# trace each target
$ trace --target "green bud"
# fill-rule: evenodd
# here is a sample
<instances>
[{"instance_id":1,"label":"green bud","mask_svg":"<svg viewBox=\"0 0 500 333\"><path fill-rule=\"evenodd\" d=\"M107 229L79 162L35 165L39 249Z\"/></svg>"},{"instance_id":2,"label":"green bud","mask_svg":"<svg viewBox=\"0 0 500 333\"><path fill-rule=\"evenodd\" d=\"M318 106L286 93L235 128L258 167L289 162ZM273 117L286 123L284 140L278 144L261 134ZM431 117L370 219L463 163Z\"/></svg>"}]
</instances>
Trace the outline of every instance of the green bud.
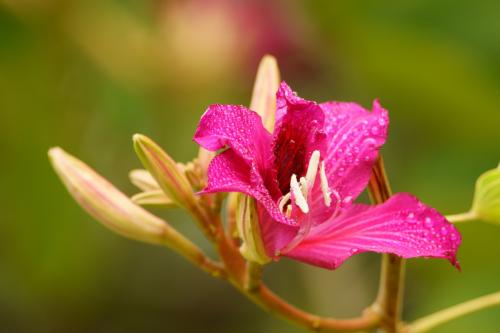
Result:
<instances>
[{"instance_id":1,"label":"green bud","mask_svg":"<svg viewBox=\"0 0 500 333\"><path fill-rule=\"evenodd\" d=\"M488 222L500 224L500 165L495 169L489 170L481 175L476 182L475 194L471 211L476 217Z\"/></svg>"},{"instance_id":2,"label":"green bud","mask_svg":"<svg viewBox=\"0 0 500 333\"><path fill-rule=\"evenodd\" d=\"M243 240L239 250L243 257L249 261L263 265L267 263L271 260L267 255L262 241L259 223L254 200L246 195L239 194L238 199L236 215L236 223L240 239Z\"/></svg>"},{"instance_id":3,"label":"green bud","mask_svg":"<svg viewBox=\"0 0 500 333\"><path fill-rule=\"evenodd\" d=\"M278 90L280 82L280 75L278 65L276 59L270 55L265 55L262 59L259 65L255 81L250 105L250 109L257 112L262 118L265 128L271 132L274 130L274 126L276 109L276 94Z\"/></svg>"},{"instance_id":4,"label":"green bud","mask_svg":"<svg viewBox=\"0 0 500 333\"><path fill-rule=\"evenodd\" d=\"M174 160L155 143L147 137L136 133L133 137L134 147L137 154L144 166L166 194L168 198L180 206L188 210L192 210L197 204L197 199L194 194L191 186L185 175Z\"/></svg>"},{"instance_id":5,"label":"green bud","mask_svg":"<svg viewBox=\"0 0 500 333\"><path fill-rule=\"evenodd\" d=\"M68 154L60 148L51 148L48 154L53 167L69 192L85 211L105 226L115 232L129 238L149 243L158 244L168 243L168 236L171 232L169 227L165 222L134 203L124 194L117 189L110 183L81 161Z\"/></svg>"}]
</instances>

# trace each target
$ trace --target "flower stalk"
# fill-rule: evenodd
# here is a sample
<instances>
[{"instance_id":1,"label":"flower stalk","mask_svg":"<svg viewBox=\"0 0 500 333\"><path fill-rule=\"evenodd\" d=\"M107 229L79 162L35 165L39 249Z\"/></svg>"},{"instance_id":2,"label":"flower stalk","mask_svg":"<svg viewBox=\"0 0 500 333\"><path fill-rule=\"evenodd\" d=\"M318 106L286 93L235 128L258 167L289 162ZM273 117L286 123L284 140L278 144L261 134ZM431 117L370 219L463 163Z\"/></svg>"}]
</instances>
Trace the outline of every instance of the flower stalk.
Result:
<instances>
[{"instance_id":1,"label":"flower stalk","mask_svg":"<svg viewBox=\"0 0 500 333\"><path fill-rule=\"evenodd\" d=\"M154 142L149 138L143 135L135 134L133 138L134 147L139 158L143 164L169 198L192 214L199 223L202 230L208 238L213 240L215 236L213 233L215 229L211 225L212 219L200 203L200 199L196 197L190 184L187 178L181 171L175 161Z\"/></svg>"},{"instance_id":2,"label":"flower stalk","mask_svg":"<svg viewBox=\"0 0 500 333\"><path fill-rule=\"evenodd\" d=\"M460 223L467 222L478 219L477 215L473 212L472 211L468 212L458 214L448 215L447 214L446 218L449 222L454 223Z\"/></svg>"},{"instance_id":3,"label":"flower stalk","mask_svg":"<svg viewBox=\"0 0 500 333\"><path fill-rule=\"evenodd\" d=\"M421 333L426 332L438 326L463 316L491 307L500 306L500 291L492 294L483 296L451 307L437 312L417 320L406 327L404 333Z\"/></svg>"}]
</instances>

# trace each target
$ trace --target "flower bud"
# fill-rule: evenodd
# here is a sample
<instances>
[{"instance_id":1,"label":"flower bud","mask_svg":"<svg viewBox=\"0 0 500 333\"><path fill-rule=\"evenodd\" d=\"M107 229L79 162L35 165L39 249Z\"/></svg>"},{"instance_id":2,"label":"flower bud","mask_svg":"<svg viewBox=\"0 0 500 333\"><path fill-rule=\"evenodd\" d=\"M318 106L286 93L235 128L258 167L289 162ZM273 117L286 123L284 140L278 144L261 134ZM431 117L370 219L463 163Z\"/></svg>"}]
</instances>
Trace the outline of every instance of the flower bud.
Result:
<instances>
[{"instance_id":1,"label":"flower bud","mask_svg":"<svg viewBox=\"0 0 500 333\"><path fill-rule=\"evenodd\" d=\"M207 173L208 167L212 159L216 156L216 152L209 151L202 147L199 148L199 149L197 158L195 160L203 176L203 180L206 184Z\"/></svg>"},{"instance_id":2,"label":"flower bud","mask_svg":"<svg viewBox=\"0 0 500 333\"><path fill-rule=\"evenodd\" d=\"M500 224L500 165L495 169L489 170L481 175L476 182L476 185L472 208L472 213L479 218L488 222Z\"/></svg>"},{"instance_id":3,"label":"flower bud","mask_svg":"<svg viewBox=\"0 0 500 333\"><path fill-rule=\"evenodd\" d=\"M262 240L258 218L254 200L247 196L240 194L238 197L238 201L236 215L236 223L240 239L243 240L239 250L243 257L249 261L255 262L262 265L267 263L271 260L267 255Z\"/></svg>"},{"instance_id":4,"label":"flower bud","mask_svg":"<svg viewBox=\"0 0 500 333\"><path fill-rule=\"evenodd\" d=\"M273 132L275 119L276 107L276 93L278 90L280 82L280 74L276 59L270 55L265 55L262 59L259 65L253 89L252 97L250 105L250 109L257 112L261 116L264 126L268 131Z\"/></svg>"},{"instance_id":5,"label":"flower bud","mask_svg":"<svg viewBox=\"0 0 500 333\"><path fill-rule=\"evenodd\" d=\"M129 178L132 184L133 184L140 189L144 191L151 191L160 190L160 187L156 181L147 170L141 169L134 169L136 170L131 170L129 173Z\"/></svg>"},{"instance_id":6,"label":"flower bud","mask_svg":"<svg viewBox=\"0 0 500 333\"><path fill-rule=\"evenodd\" d=\"M81 161L68 154L60 148L51 148L48 153L51 162L56 172L70 193L85 211L108 228L117 233L129 238L149 243L158 244L166 244L170 227L159 218L133 203L129 198L117 189L110 183Z\"/></svg>"},{"instance_id":7,"label":"flower bud","mask_svg":"<svg viewBox=\"0 0 500 333\"><path fill-rule=\"evenodd\" d=\"M161 189L156 181L147 170L142 169L130 170L129 177L132 183L144 192L139 193L132 196L131 199L134 203L143 206L151 205L154 206L165 206L169 208L177 206L170 198L169 199L163 190Z\"/></svg>"},{"instance_id":8,"label":"flower bud","mask_svg":"<svg viewBox=\"0 0 500 333\"><path fill-rule=\"evenodd\" d=\"M133 135L134 147L139 158L146 169L150 172L152 176L157 182L161 188L172 201L185 209L190 210L197 205L197 199L194 194L191 186L187 178L174 160L155 143L150 139L145 136L138 134Z\"/></svg>"},{"instance_id":9,"label":"flower bud","mask_svg":"<svg viewBox=\"0 0 500 333\"><path fill-rule=\"evenodd\" d=\"M168 198L162 190L156 190L152 191L147 191L138 193L132 196L131 199L134 203L143 206L161 206L169 208L173 208L177 206L172 200Z\"/></svg>"}]
</instances>

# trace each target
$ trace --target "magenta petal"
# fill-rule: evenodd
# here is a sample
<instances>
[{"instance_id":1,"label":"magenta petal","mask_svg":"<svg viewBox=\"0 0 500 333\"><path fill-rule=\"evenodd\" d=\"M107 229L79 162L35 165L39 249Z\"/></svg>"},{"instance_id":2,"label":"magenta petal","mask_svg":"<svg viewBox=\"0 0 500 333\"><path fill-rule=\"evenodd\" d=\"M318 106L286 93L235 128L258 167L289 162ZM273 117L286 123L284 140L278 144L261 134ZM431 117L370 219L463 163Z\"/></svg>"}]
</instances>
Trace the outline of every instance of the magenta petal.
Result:
<instances>
[{"instance_id":1,"label":"magenta petal","mask_svg":"<svg viewBox=\"0 0 500 333\"><path fill-rule=\"evenodd\" d=\"M266 165L270 160L271 148L271 134L264 128L260 116L256 113L242 106L228 105L210 105L202 117L195 134L194 139L197 143L208 150L214 151L228 147L247 162L254 162L261 168L265 169Z\"/></svg>"},{"instance_id":2,"label":"magenta petal","mask_svg":"<svg viewBox=\"0 0 500 333\"><path fill-rule=\"evenodd\" d=\"M387 111L382 108L376 100L373 105L373 111L369 112L357 104L352 103L329 102L321 104L325 117L325 129L328 144L326 156L322 156L326 161L326 171L330 187L344 200L343 205L347 207L362 191L366 186L370 177L372 167L377 156L379 148L384 144L387 135L388 119Z\"/></svg>"},{"instance_id":3,"label":"magenta petal","mask_svg":"<svg viewBox=\"0 0 500 333\"><path fill-rule=\"evenodd\" d=\"M263 206L258 204L257 208L259 216L259 223L264 246L269 257L276 257L283 248L290 243L290 242L296 235L299 228L298 226L289 225L282 223L277 223L274 218L269 215L268 211Z\"/></svg>"},{"instance_id":4,"label":"magenta petal","mask_svg":"<svg viewBox=\"0 0 500 333\"><path fill-rule=\"evenodd\" d=\"M310 101L303 100L294 94L284 81L282 82L277 94L277 119L275 127L273 140L274 168L280 189L283 194L289 192L289 185L292 174L296 174L299 177L303 176L307 169L308 162L313 151L318 150L324 153L326 145L325 141L326 136L323 130L324 122L324 116L323 111L318 104Z\"/></svg>"},{"instance_id":5,"label":"magenta petal","mask_svg":"<svg viewBox=\"0 0 500 333\"><path fill-rule=\"evenodd\" d=\"M457 229L451 224L436 210L423 204L414 196L404 193L400 193L395 195L383 204L375 206L361 205L352 205L345 213L340 216L312 229L309 235L296 247L285 255L315 265L331 269L337 268L348 258L354 254L369 251L395 254L404 258L422 257L445 258L458 268L456 253L461 241L461 237Z\"/></svg>"},{"instance_id":6,"label":"magenta petal","mask_svg":"<svg viewBox=\"0 0 500 333\"><path fill-rule=\"evenodd\" d=\"M219 192L238 192L246 194L256 199L262 206L266 208L269 214L276 221L286 224L294 224L294 222L284 216L280 211L276 203L275 203L266 187L263 180L254 163L248 164L232 150L226 150L214 158L210 164L208 170L208 183L206 188L199 194Z\"/></svg>"}]
</instances>

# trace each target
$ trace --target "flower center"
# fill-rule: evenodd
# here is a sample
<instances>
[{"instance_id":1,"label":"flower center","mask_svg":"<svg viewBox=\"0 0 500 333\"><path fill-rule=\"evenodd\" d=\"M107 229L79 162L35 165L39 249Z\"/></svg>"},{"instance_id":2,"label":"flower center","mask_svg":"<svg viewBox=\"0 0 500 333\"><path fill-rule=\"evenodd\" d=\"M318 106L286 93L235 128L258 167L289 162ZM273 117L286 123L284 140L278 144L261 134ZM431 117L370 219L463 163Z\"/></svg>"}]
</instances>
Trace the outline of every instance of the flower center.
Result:
<instances>
[{"instance_id":1,"label":"flower center","mask_svg":"<svg viewBox=\"0 0 500 333\"><path fill-rule=\"evenodd\" d=\"M298 179L295 173L291 175L289 185L290 191L281 197L278 203L280 211L284 213L286 216L290 217L292 209L292 199L295 204L304 214L308 214L310 211L309 203L308 199L315 183L318 171L319 170L321 192L323 196L324 204L328 207L330 207L332 202L331 197L332 192L329 187L326 175L324 161L320 161L320 152L317 150L312 153L305 176ZM337 192L333 191L334 195Z\"/></svg>"},{"instance_id":2,"label":"flower center","mask_svg":"<svg viewBox=\"0 0 500 333\"><path fill-rule=\"evenodd\" d=\"M297 122L287 121L283 121L282 126L276 139L274 147L274 169L276 170L278 186L283 195L290 191L290 179L293 174L301 175L305 172L306 154L308 138L307 139L308 132L299 129L299 127L304 125Z\"/></svg>"}]
</instances>

